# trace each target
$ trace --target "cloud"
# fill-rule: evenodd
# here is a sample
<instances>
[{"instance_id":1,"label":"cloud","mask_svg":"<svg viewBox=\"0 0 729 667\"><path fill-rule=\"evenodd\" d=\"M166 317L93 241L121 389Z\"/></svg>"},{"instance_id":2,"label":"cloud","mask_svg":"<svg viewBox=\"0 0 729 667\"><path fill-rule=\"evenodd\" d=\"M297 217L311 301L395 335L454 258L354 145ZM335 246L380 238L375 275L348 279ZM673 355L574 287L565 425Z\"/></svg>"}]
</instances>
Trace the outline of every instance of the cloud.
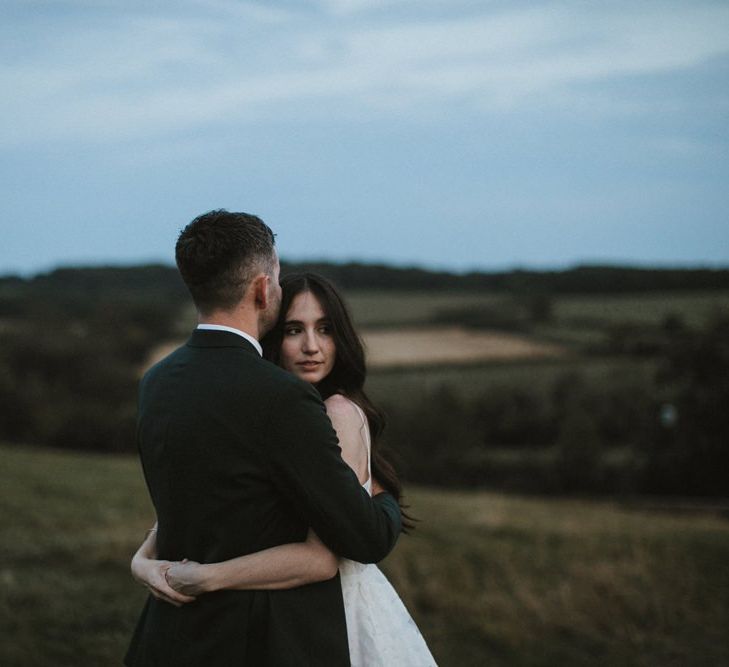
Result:
<instances>
[{"instance_id":1,"label":"cloud","mask_svg":"<svg viewBox=\"0 0 729 667\"><path fill-rule=\"evenodd\" d=\"M274 8L258 3L189 0L185 3L158 4L107 2L102 5L82 2L60 3L75 10L60 17L52 34L39 13L18 18L16 12L2 30L7 57L0 71L0 86L11 92L0 108L0 144L19 144L47 139L105 140L187 130L207 124L263 121L286 110L312 115L409 113L415 119L423 109L444 106L455 100L483 113L509 111L522 105L554 104L568 99L575 87L690 68L729 53L729 6L675 3L547 3L523 9L496 5L458 10L449 19L421 18L414 3L369 0L321 0L304 9L289 4ZM384 5L401 9L389 19Z\"/></svg>"}]
</instances>

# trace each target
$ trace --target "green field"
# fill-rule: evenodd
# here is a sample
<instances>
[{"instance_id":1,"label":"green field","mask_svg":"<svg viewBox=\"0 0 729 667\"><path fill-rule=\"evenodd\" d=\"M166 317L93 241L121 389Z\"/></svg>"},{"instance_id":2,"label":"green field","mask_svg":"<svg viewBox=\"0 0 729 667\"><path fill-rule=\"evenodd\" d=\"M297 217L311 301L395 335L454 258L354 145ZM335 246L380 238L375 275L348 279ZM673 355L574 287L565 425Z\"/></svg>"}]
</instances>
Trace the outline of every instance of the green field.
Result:
<instances>
[{"instance_id":1,"label":"green field","mask_svg":"<svg viewBox=\"0 0 729 667\"><path fill-rule=\"evenodd\" d=\"M414 614L441 666L520 665L729 665L729 522L718 515L631 510L609 502L522 498L482 492L466 493L413 489L409 495L413 512L424 520L414 535L403 539L383 567ZM39 449L0 447L0 663L4 666L118 666L145 594L128 575L128 561L152 516L136 459L51 452Z\"/></svg>"},{"instance_id":2,"label":"green field","mask_svg":"<svg viewBox=\"0 0 729 667\"><path fill-rule=\"evenodd\" d=\"M592 295L556 295L552 297L554 321L552 326L561 328L568 325L575 328L594 327L595 323L626 323L658 325L669 315L678 314L690 326L700 326L717 311L729 312L729 291L722 290L695 291L651 292L638 294ZM421 291L386 290L349 290L344 293L358 327L400 327L431 323L440 312L495 306L511 299L507 292L484 291L480 292L427 290ZM183 336L194 325L196 313L190 304L185 309L180 321L179 331Z\"/></svg>"},{"instance_id":3,"label":"green field","mask_svg":"<svg viewBox=\"0 0 729 667\"><path fill-rule=\"evenodd\" d=\"M440 389L446 387L457 395L468 398L478 395L489 389L524 387L545 396L560 378L569 375L579 375L591 386L604 386L619 377L630 377L639 382L647 382L655 371L656 363L653 359L638 359L627 357L579 357L575 356L550 359L498 362L488 362L466 366L461 365L383 369L374 370L369 374L366 385L374 400L395 405L406 405L410 401L432 398Z\"/></svg>"},{"instance_id":4,"label":"green field","mask_svg":"<svg viewBox=\"0 0 729 667\"><path fill-rule=\"evenodd\" d=\"M554 325L568 325L606 323L630 323L644 325L659 325L668 315L678 315L690 326L701 325L718 310L729 312L729 291L723 290L708 291L689 291L651 292L638 294L592 295L556 295L552 297ZM441 311L468 309L495 305L509 299L509 294L500 292L475 292L354 290L346 293L347 300L359 326L403 326L429 323Z\"/></svg>"},{"instance_id":5,"label":"green field","mask_svg":"<svg viewBox=\"0 0 729 667\"><path fill-rule=\"evenodd\" d=\"M496 292L432 291L395 291L373 290L355 290L346 292L346 298L358 326L365 327L394 327L414 325L431 322L436 314L442 310L489 306L499 302L505 295Z\"/></svg>"},{"instance_id":6,"label":"green field","mask_svg":"<svg viewBox=\"0 0 729 667\"><path fill-rule=\"evenodd\" d=\"M701 326L718 311L729 312L729 291L681 291L618 295L585 295L563 296L555 298L555 316L558 321L577 321L581 319L608 322L630 322L636 324L656 325L661 323L667 316L678 315L690 326Z\"/></svg>"}]
</instances>

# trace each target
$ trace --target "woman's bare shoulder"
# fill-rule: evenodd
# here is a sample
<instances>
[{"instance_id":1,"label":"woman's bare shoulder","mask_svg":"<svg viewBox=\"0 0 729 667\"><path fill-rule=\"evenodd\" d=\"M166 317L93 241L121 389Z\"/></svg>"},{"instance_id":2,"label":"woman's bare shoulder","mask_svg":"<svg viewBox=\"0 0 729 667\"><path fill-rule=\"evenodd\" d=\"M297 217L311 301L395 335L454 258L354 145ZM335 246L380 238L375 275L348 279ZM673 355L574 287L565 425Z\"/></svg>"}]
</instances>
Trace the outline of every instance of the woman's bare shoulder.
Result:
<instances>
[{"instance_id":1,"label":"woman's bare shoulder","mask_svg":"<svg viewBox=\"0 0 729 667\"><path fill-rule=\"evenodd\" d=\"M333 394L324 401L327 412L332 419L336 418L345 421L360 421L358 411L356 405L349 399L341 394Z\"/></svg>"},{"instance_id":2,"label":"woman's bare shoulder","mask_svg":"<svg viewBox=\"0 0 729 667\"><path fill-rule=\"evenodd\" d=\"M340 394L334 394L324 401L328 416L339 435L341 440L343 436L348 433L352 435L361 437L361 432L364 424L362 414L356 404L346 397Z\"/></svg>"},{"instance_id":3,"label":"woman's bare shoulder","mask_svg":"<svg viewBox=\"0 0 729 667\"><path fill-rule=\"evenodd\" d=\"M343 459L354 471L361 484L369 478L368 461L368 452L363 419L355 403L341 394L335 394L324 400L327 411L338 437Z\"/></svg>"}]
</instances>

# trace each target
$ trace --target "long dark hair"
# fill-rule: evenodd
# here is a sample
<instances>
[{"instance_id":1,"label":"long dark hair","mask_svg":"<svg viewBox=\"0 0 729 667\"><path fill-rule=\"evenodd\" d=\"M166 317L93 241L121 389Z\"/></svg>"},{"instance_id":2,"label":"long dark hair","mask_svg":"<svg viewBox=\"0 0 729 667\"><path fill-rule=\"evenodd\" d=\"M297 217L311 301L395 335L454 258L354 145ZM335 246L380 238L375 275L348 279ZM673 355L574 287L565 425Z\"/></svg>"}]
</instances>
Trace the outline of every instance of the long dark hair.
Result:
<instances>
[{"instance_id":1,"label":"long dark hair","mask_svg":"<svg viewBox=\"0 0 729 667\"><path fill-rule=\"evenodd\" d=\"M324 400L335 394L342 394L361 408L367 418L370 434L371 475L400 503L403 519L403 531L407 532L414 527L414 519L404 512L402 485L394 468L382 451L381 436L385 426L385 416L372 402L364 391L366 368L364 346L353 325L351 316L347 307L335 286L327 279L315 273L286 274L281 280L282 297L278 322L262 341L265 358L280 366L280 355L286 318L294 298L300 294L309 292L315 296L330 322L336 351L335 360L332 371L315 386Z\"/></svg>"}]
</instances>

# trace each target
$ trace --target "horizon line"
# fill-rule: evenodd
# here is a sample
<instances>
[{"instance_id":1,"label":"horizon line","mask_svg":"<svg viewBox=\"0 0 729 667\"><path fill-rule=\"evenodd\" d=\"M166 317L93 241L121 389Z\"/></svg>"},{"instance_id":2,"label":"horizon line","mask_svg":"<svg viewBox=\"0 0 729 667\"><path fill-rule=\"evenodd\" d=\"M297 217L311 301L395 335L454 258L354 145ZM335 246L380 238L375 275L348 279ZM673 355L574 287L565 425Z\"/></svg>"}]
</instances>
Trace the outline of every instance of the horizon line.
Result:
<instances>
[{"instance_id":1,"label":"horizon line","mask_svg":"<svg viewBox=\"0 0 729 667\"><path fill-rule=\"evenodd\" d=\"M321 258L309 259L297 259L281 257L281 265L293 265L320 264L339 267L350 265L399 271L417 271L458 276L464 276L477 274L490 275L519 272L550 273L558 273L584 269L602 269L655 271L729 271L729 263L699 262L647 262L624 260L583 260L558 264L542 264L528 263L489 268L483 267L474 267L463 269L456 269L451 267L404 262L402 263L379 260L346 259L338 260ZM50 275L58 271L67 270L129 269L149 267L177 268L174 263L166 260L151 260L134 262L114 261L59 263L47 269L20 271L0 271L0 281L15 278L26 280Z\"/></svg>"}]
</instances>

